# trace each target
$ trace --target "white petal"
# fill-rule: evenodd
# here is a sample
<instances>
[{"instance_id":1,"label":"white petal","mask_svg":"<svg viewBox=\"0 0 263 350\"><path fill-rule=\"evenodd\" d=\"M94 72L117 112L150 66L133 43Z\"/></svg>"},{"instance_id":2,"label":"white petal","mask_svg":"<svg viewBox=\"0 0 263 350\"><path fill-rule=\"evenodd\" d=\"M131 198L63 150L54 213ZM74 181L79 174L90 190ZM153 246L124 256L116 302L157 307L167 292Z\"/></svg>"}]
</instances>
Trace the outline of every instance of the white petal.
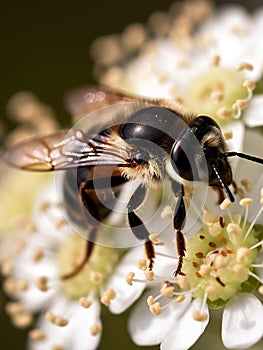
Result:
<instances>
[{"instance_id":1,"label":"white petal","mask_svg":"<svg viewBox=\"0 0 263 350\"><path fill-rule=\"evenodd\" d=\"M73 316L72 323L72 332L73 334L69 348L72 349L85 350L89 349L90 350L97 349L101 336L101 332L96 335L92 335L90 332L91 327L94 325L100 326L102 331L102 325L100 319L100 305L97 300L93 300L91 306L87 309L80 307L79 306Z\"/></svg>"},{"instance_id":2,"label":"white petal","mask_svg":"<svg viewBox=\"0 0 263 350\"><path fill-rule=\"evenodd\" d=\"M173 324L171 329L165 338L161 345L160 350L185 350L190 348L194 344L204 331L209 321L209 317L204 322L194 320L193 315L194 312L200 310L202 302L200 299L195 299L191 304L183 315L177 322L176 324ZM206 304L202 312L209 314L207 305Z\"/></svg>"},{"instance_id":3,"label":"white petal","mask_svg":"<svg viewBox=\"0 0 263 350\"><path fill-rule=\"evenodd\" d=\"M247 293L239 293L230 300L226 306L223 313L222 330L222 339L225 346L231 349L246 349L250 347L258 341L259 341L263 334L262 323L263 325L263 307L261 303L254 295Z\"/></svg>"},{"instance_id":4,"label":"white petal","mask_svg":"<svg viewBox=\"0 0 263 350\"><path fill-rule=\"evenodd\" d=\"M145 296L139 301L131 315L129 321L128 328L131 336L134 342L138 345L143 346L147 346L151 345L160 344L167 334L173 325L177 323L182 314L188 306L190 302L190 296L186 297L186 298L183 302L176 304L172 304L168 307L162 311L162 313L158 316L153 315L149 310L146 300L147 296ZM147 295L154 295L158 294L158 289L151 289ZM169 302L169 299L166 299L166 302Z\"/></svg>"},{"instance_id":5,"label":"white petal","mask_svg":"<svg viewBox=\"0 0 263 350\"><path fill-rule=\"evenodd\" d=\"M253 97L246 110L245 111L244 118L245 122L249 127L253 127L262 126L263 124L263 95L261 94L262 95L257 95Z\"/></svg>"},{"instance_id":6,"label":"white petal","mask_svg":"<svg viewBox=\"0 0 263 350\"><path fill-rule=\"evenodd\" d=\"M135 274L135 278L145 279L142 271L136 268L136 263L142 255L143 251L142 247L138 247L131 250L124 258L119 265L107 284L106 289L110 288L114 289L116 293L116 297L112 301L109 307L110 311L115 314L121 313L127 309L135 300L137 300L145 288L146 283L142 283L134 282L132 286L128 285L126 281L126 277L128 273L134 271L136 275Z\"/></svg>"}]
</instances>

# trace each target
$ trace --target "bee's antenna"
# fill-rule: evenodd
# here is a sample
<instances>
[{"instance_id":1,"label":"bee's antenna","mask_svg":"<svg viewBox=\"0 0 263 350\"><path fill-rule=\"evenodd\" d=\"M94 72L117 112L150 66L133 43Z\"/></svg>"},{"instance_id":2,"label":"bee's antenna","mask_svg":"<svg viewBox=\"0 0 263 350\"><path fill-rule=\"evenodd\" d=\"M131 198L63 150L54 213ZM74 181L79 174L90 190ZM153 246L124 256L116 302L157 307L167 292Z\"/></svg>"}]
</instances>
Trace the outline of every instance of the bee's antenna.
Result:
<instances>
[{"instance_id":1,"label":"bee's antenna","mask_svg":"<svg viewBox=\"0 0 263 350\"><path fill-rule=\"evenodd\" d=\"M246 154L238 152L230 151L232 152L227 152L223 153L223 156L227 158L227 157L231 157L235 156L249 160L253 162L254 162L258 163L263 164L263 159L258 157L253 156Z\"/></svg>"},{"instance_id":2,"label":"bee's antenna","mask_svg":"<svg viewBox=\"0 0 263 350\"><path fill-rule=\"evenodd\" d=\"M219 180L221 185L230 201L233 202L234 202L234 197L231 191L225 182L224 182L217 169L213 164L212 166L214 171L218 179Z\"/></svg>"}]
</instances>

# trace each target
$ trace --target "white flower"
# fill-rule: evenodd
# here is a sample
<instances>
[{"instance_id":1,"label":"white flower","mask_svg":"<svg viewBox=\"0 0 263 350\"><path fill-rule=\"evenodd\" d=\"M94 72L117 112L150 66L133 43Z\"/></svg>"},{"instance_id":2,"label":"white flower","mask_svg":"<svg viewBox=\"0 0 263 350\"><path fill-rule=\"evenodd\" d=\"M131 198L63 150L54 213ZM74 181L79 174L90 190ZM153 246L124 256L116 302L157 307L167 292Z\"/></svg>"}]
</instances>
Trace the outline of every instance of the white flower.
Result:
<instances>
[{"instance_id":1,"label":"white flower","mask_svg":"<svg viewBox=\"0 0 263 350\"><path fill-rule=\"evenodd\" d=\"M241 187L237 192L243 197L240 201L229 207L229 203L226 199L219 209L211 195L208 199L200 221L187 234L188 239L187 253L183 267L184 276L172 277L171 271L175 269L175 263L172 259L171 250L167 251L172 242L165 239L165 247L159 247L158 253L163 252L165 256L157 256L155 279L147 284L149 288L146 298L141 298L130 318L129 327L131 336L136 344L145 346L161 343L161 350L178 349L189 349L203 333L209 321L210 307L213 311L210 322L213 322L217 309L223 308L222 325L222 340L225 347L232 349L246 349L257 343L263 337L263 307L260 295L263 291L263 266L262 262L263 252L262 248L263 244L263 191L262 186L263 178L260 164L248 164L240 160L235 172L237 184ZM263 137L258 133L250 131L246 134L245 145L247 140L253 140L254 144L263 144ZM245 151L249 151L254 145L249 144ZM251 184L242 177L251 179ZM262 149L257 152L262 156ZM133 280L137 281L136 274Z\"/></svg>"},{"instance_id":2,"label":"white flower","mask_svg":"<svg viewBox=\"0 0 263 350\"><path fill-rule=\"evenodd\" d=\"M127 293L127 288L122 289L119 283L122 277L121 271L129 271L132 255L136 254L137 247L133 250L120 262L125 251L96 245L89 262L76 276L65 280L63 276L72 270L80 261L86 245L86 241L77 235L66 220L61 206L58 202L56 191L53 184L48 184L43 190L35 206L33 221L27 228L23 227L15 238L10 241L3 241L1 247L2 272L6 278L4 282L4 289L8 295L17 301L6 304L6 310L15 326L19 328L27 328L34 322L33 313L41 313L34 328L29 331L29 348L34 350L54 348L87 349L96 349L99 343L102 332L102 325L100 319L100 303L110 307L113 300L120 311L124 310L137 298L144 288L136 292L136 296L132 298L133 291Z\"/></svg>"},{"instance_id":3,"label":"white flower","mask_svg":"<svg viewBox=\"0 0 263 350\"><path fill-rule=\"evenodd\" d=\"M157 98L161 97L182 102L186 107L199 113L210 115L222 123L231 118L239 118L243 110L249 105L243 116L245 123L250 126L263 125L263 119L262 113L263 99L261 81L262 75L263 51L260 45L263 19L263 9L259 8L252 14L248 13L242 6L230 4L220 8L213 9L209 2L203 0L189 1L180 5L175 1L174 11L153 14L149 19L147 26L137 25L127 27L120 36L111 36L98 39L92 47L92 53L100 69L100 83L127 90L137 94L149 96ZM133 45L133 56L124 44L127 34L138 31L144 32L143 40ZM114 51L116 56L105 55L106 46ZM258 95L256 99L252 98L255 87Z\"/></svg>"}]
</instances>

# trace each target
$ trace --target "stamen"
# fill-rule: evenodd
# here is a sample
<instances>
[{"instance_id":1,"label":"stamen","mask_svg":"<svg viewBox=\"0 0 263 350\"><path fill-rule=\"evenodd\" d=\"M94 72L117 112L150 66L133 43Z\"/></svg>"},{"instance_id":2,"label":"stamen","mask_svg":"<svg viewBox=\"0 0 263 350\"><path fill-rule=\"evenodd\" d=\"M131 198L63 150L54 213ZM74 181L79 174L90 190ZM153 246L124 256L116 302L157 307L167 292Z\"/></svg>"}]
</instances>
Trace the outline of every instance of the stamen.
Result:
<instances>
[{"instance_id":1,"label":"stamen","mask_svg":"<svg viewBox=\"0 0 263 350\"><path fill-rule=\"evenodd\" d=\"M99 324L95 324L91 326L90 331L91 335L95 336L99 334L100 332L101 334L101 326Z\"/></svg>"},{"instance_id":2,"label":"stamen","mask_svg":"<svg viewBox=\"0 0 263 350\"><path fill-rule=\"evenodd\" d=\"M218 67L220 65L221 57L218 55L214 55L211 60L211 65L215 67Z\"/></svg>"},{"instance_id":3,"label":"stamen","mask_svg":"<svg viewBox=\"0 0 263 350\"><path fill-rule=\"evenodd\" d=\"M47 311L45 314L45 318L53 324L58 326L60 327L64 327L68 325L69 321L67 319L57 315L54 315L51 311Z\"/></svg>"},{"instance_id":4,"label":"stamen","mask_svg":"<svg viewBox=\"0 0 263 350\"><path fill-rule=\"evenodd\" d=\"M46 337L46 335L42 329L38 328L34 329L29 332L29 338L33 341L41 341L45 339Z\"/></svg>"},{"instance_id":5,"label":"stamen","mask_svg":"<svg viewBox=\"0 0 263 350\"><path fill-rule=\"evenodd\" d=\"M231 222L233 222L232 214L231 213L229 209L229 208L232 203L229 198L225 198L221 204L220 205L220 209L223 210L227 210L227 212Z\"/></svg>"},{"instance_id":6,"label":"stamen","mask_svg":"<svg viewBox=\"0 0 263 350\"><path fill-rule=\"evenodd\" d=\"M206 313L204 313L204 308L206 303L207 297L207 293L205 293L204 296L201 306L200 310L196 311L194 311L193 316L193 318L197 321L203 321L207 320L208 316L208 314Z\"/></svg>"},{"instance_id":7,"label":"stamen","mask_svg":"<svg viewBox=\"0 0 263 350\"><path fill-rule=\"evenodd\" d=\"M262 206L251 223L245 235L244 239L245 241L251 232L256 222L259 218L263 212L263 204ZM262 205L263 203L262 198L261 197L260 202ZM262 204L261 202L262 200Z\"/></svg>"},{"instance_id":8,"label":"stamen","mask_svg":"<svg viewBox=\"0 0 263 350\"><path fill-rule=\"evenodd\" d=\"M252 71L254 67L253 66L252 64L245 62L241 62L237 65L236 70L238 71L247 70Z\"/></svg>"},{"instance_id":9,"label":"stamen","mask_svg":"<svg viewBox=\"0 0 263 350\"><path fill-rule=\"evenodd\" d=\"M144 272L145 278L149 281L153 281L154 279L154 272L151 270L147 270Z\"/></svg>"},{"instance_id":10,"label":"stamen","mask_svg":"<svg viewBox=\"0 0 263 350\"><path fill-rule=\"evenodd\" d=\"M263 246L263 240L260 241L254 245L249 248L251 250L252 250L260 246Z\"/></svg>"},{"instance_id":11,"label":"stamen","mask_svg":"<svg viewBox=\"0 0 263 350\"><path fill-rule=\"evenodd\" d=\"M150 305L150 307L149 308L152 313L157 316L161 314L162 310L162 309L159 302L155 302L154 304Z\"/></svg>"},{"instance_id":12,"label":"stamen","mask_svg":"<svg viewBox=\"0 0 263 350\"><path fill-rule=\"evenodd\" d=\"M102 284L101 283L103 279L103 277L102 273L94 271L91 271L90 274L90 281L96 285Z\"/></svg>"},{"instance_id":13,"label":"stamen","mask_svg":"<svg viewBox=\"0 0 263 350\"><path fill-rule=\"evenodd\" d=\"M26 312L23 312L19 314L14 316L12 319L13 324L18 328L25 329L23 328L28 328L33 322L33 317L30 313Z\"/></svg>"},{"instance_id":14,"label":"stamen","mask_svg":"<svg viewBox=\"0 0 263 350\"><path fill-rule=\"evenodd\" d=\"M92 300L89 299L85 297L81 297L79 300L80 305L85 308L89 308L92 304Z\"/></svg>"},{"instance_id":15,"label":"stamen","mask_svg":"<svg viewBox=\"0 0 263 350\"><path fill-rule=\"evenodd\" d=\"M112 300L116 297L116 293L113 288L109 288L109 289L105 291L105 292L101 298L101 303L105 305L105 306L109 306Z\"/></svg>"},{"instance_id":16,"label":"stamen","mask_svg":"<svg viewBox=\"0 0 263 350\"><path fill-rule=\"evenodd\" d=\"M48 289L48 285L47 287L48 282L48 278L46 276L42 276L36 281L36 285L39 290L43 292L46 292Z\"/></svg>"},{"instance_id":17,"label":"stamen","mask_svg":"<svg viewBox=\"0 0 263 350\"><path fill-rule=\"evenodd\" d=\"M12 261L10 258L6 259L2 264L1 268L1 272L4 277L8 277L12 275L14 269Z\"/></svg>"},{"instance_id":18,"label":"stamen","mask_svg":"<svg viewBox=\"0 0 263 350\"><path fill-rule=\"evenodd\" d=\"M262 295L263 295L263 285L262 285L258 288L258 292Z\"/></svg>"},{"instance_id":19,"label":"stamen","mask_svg":"<svg viewBox=\"0 0 263 350\"><path fill-rule=\"evenodd\" d=\"M251 192L251 184L248 179L243 179L240 181L241 183L244 187L247 192Z\"/></svg>"},{"instance_id":20,"label":"stamen","mask_svg":"<svg viewBox=\"0 0 263 350\"><path fill-rule=\"evenodd\" d=\"M245 214L243 223L242 228L244 231L247 222L248 214L248 206L252 205L253 204L253 200L250 198L244 198L242 199L241 199L239 203L241 207L242 206L245 207Z\"/></svg>"},{"instance_id":21,"label":"stamen","mask_svg":"<svg viewBox=\"0 0 263 350\"><path fill-rule=\"evenodd\" d=\"M147 268L147 261L146 259L142 259L137 262L137 267L141 270L145 271Z\"/></svg>"},{"instance_id":22,"label":"stamen","mask_svg":"<svg viewBox=\"0 0 263 350\"><path fill-rule=\"evenodd\" d=\"M34 262L39 262L44 256L44 251L42 249L38 248L34 251L32 258Z\"/></svg>"}]
</instances>

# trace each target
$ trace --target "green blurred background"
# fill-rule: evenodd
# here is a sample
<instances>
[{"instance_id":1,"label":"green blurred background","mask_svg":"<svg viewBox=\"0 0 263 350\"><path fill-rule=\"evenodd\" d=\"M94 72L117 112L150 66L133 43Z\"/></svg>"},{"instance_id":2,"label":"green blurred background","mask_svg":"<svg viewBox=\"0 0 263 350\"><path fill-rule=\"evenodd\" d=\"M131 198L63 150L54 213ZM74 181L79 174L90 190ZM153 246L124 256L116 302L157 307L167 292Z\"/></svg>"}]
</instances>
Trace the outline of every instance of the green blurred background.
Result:
<instances>
[{"instance_id":1,"label":"green blurred background","mask_svg":"<svg viewBox=\"0 0 263 350\"><path fill-rule=\"evenodd\" d=\"M144 22L151 13L156 10L167 10L173 0L137 0L129 1L125 0L47 1L25 1L1 0L0 7L0 28L1 44L0 65L1 69L0 82L0 117L3 121L6 117L5 105L9 98L15 93L22 90L33 91L41 100L53 107L63 128L69 124L69 117L63 105L63 97L66 91L79 86L95 83L92 73L92 61L89 54L89 46L96 37L122 31L127 24L134 22ZM127 311L122 317L110 316L107 309L103 309L102 315L104 327L103 340L100 345L99 350L124 349L130 350L139 348L130 342L126 329ZM1 291L0 298L0 340L1 348L7 350L21 350L25 349L26 332L15 330L4 313L3 309L6 298ZM249 1L235 1L244 3L246 7L254 8L261 4L263 0L251 0ZM202 342L194 349L204 349ZM158 347L150 347L145 349L158 349ZM220 4L228 1L215 1Z\"/></svg>"}]
</instances>

